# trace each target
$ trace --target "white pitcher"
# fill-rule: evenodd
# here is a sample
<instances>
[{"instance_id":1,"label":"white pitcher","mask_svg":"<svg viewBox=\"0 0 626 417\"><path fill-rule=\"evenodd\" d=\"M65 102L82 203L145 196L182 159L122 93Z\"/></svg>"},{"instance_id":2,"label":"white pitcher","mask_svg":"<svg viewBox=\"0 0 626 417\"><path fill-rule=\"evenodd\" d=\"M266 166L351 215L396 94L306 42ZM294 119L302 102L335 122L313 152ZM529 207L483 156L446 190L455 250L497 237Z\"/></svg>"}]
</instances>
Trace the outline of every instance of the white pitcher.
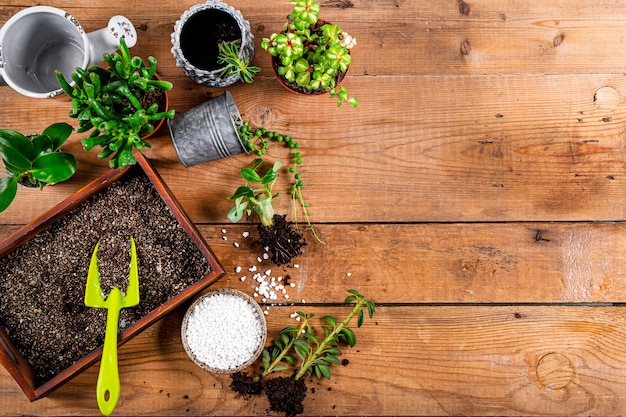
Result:
<instances>
[{"instance_id":1,"label":"white pitcher","mask_svg":"<svg viewBox=\"0 0 626 417\"><path fill-rule=\"evenodd\" d=\"M68 81L77 67L86 68L90 65L102 63L104 53L111 53L117 50L120 38L124 36L127 46L131 47L136 44L137 36L135 28L128 19L122 16L113 16L106 27L87 34L74 16L60 9L48 6L33 6L22 10L10 18L0 30L0 85L7 85L19 93L33 98L47 98L57 96L63 92L55 75L55 70L60 70Z\"/></svg>"}]
</instances>

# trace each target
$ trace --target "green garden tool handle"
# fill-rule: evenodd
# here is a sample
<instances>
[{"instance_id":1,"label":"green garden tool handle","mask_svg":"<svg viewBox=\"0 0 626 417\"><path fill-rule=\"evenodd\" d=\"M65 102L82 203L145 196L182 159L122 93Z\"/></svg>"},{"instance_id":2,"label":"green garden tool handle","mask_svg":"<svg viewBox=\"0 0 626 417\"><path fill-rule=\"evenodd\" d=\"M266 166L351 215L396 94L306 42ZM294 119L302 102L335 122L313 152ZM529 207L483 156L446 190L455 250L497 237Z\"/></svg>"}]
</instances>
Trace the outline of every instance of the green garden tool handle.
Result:
<instances>
[{"instance_id":1,"label":"green garden tool handle","mask_svg":"<svg viewBox=\"0 0 626 417\"><path fill-rule=\"evenodd\" d=\"M120 383L118 367L117 342L117 338L119 319L119 314L122 307L123 298L119 288L112 288L106 300L107 318L104 344L96 389L97 400L100 411L103 415L108 416L113 413L120 396Z\"/></svg>"}]
</instances>

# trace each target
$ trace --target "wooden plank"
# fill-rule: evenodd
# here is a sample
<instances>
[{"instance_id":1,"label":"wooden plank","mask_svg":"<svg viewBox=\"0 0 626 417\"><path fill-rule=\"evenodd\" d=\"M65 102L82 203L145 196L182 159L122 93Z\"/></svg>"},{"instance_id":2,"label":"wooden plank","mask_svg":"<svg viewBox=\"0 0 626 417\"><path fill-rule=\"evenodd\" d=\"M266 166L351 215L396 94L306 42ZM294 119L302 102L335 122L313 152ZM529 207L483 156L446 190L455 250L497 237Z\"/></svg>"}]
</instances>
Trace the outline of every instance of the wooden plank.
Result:
<instances>
[{"instance_id":1,"label":"wooden plank","mask_svg":"<svg viewBox=\"0 0 626 417\"><path fill-rule=\"evenodd\" d=\"M549 307L541 306L451 307L379 306L375 318L356 330L357 347L343 350L350 365L333 368L334 376L330 381L307 381L310 390L305 400L305 415L430 415L512 416L517 415L617 416L625 414L626 368L624 344L624 313L621 307ZM187 359L180 342L179 332L183 311L177 312L155 325L120 349L122 395L116 412L122 414L181 415L257 415L267 413L267 403L263 398L238 399L228 388L229 376L208 374ZM17 391L4 370L0 370L0 383L5 389L0 405L1 414L74 415L98 415L94 390L98 367L94 366L49 397L31 404L24 398L20 399ZM269 314L268 323L270 335L275 335L281 327L290 323L291 307L283 307ZM347 314L348 308L308 306L307 311L320 316L331 314L339 317Z\"/></svg>"},{"instance_id":2,"label":"wooden plank","mask_svg":"<svg viewBox=\"0 0 626 417\"><path fill-rule=\"evenodd\" d=\"M626 21L624 4L619 0L584 1L574 0L564 3L559 0L545 0L539 5L531 2L503 0L463 1L463 9L458 1L356 0L324 0L321 15L326 20L337 23L358 39L358 47L354 50L355 64L350 74L384 75L481 74L485 73L508 74L524 72L536 74L612 72L619 73L626 65L626 58L618 52L626 49ZM45 3L62 8L74 14L88 31L104 27L110 16L123 13L140 29L137 50L154 54L168 66L174 66L174 61L169 55L169 37L175 22L185 10L198 2L194 0L160 2L158 8L138 10L128 7L122 10L116 2L96 6L90 1L65 2L54 0ZM236 0L228 3L239 9L252 26L258 50L254 63L262 66L266 75L271 74L268 55L258 47L262 38L280 30L292 7L288 1L256 2ZM25 5L13 3L13 7L5 7L0 18L4 21Z\"/></svg>"},{"instance_id":3,"label":"wooden plank","mask_svg":"<svg viewBox=\"0 0 626 417\"><path fill-rule=\"evenodd\" d=\"M261 79L252 87L239 84L231 89L244 118L297 138L302 143L304 190L317 222L495 221L538 220L620 220L624 218L626 179L623 174L624 154L624 107L614 100L626 95L626 81L623 76L605 75L548 76L392 77L350 77L345 84L362 100L358 108L337 108L327 96L303 100L286 92L274 79ZM230 204L225 198L240 185L239 170L252 160L243 155L185 169L179 163L166 129L153 139L154 148L146 152L194 222L224 222ZM96 159L96 152L82 152L78 135L71 137L67 149L79 156L79 171L72 180L43 192L19 190L17 204L1 214L4 223L17 223L37 215L106 170L106 162ZM0 120L11 120L10 126L24 132L36 129L19 116L28 112L32 101L8 93L0 96ZM50 118L37 121L39 130L61 117L67 109L59 110L62 96L42 108L50 110ZM183 112L197 103L186 104L185 89L172 93L173 106ZM316 105L316 119L293 120L291 114L306 114L309 104ZM280 211L289 211L290 199L283 197L277 200ZM275 149L269 157L287 158L286 149ZM381 97L379 91L393 92Z\"/></svg>"},{"instance_id":4,"label":"wooden plank","mask_svg":"<svg viewBox=\"0 0 626 417\"><path fill-rule=\"evenodd\" d=\"M228 273L213 286L236 288L253 295L260 282L253 280L256 274L267 275L266 281L289 275L295 286L287 288L288 300L278 290L276 303L340 303L345 297L347 288L356 288L381 303L471 303L626 303L626 289L620 283L626 281L626 255L621 249L626 241L626 225L586 223L507 223L503 224L379 224L318 225L319 231L326 242L323 246L306 233L308 242L303 255L296 259L298 266L275 267L267 260L260 262L256 259L263 256L263 249L253 243L258 236L254 225L198 225L200 231ZM15 228L1 227L2 236ZM245 230L251 233L249 238L240 236Z\"/></svg>"}]
</instances>

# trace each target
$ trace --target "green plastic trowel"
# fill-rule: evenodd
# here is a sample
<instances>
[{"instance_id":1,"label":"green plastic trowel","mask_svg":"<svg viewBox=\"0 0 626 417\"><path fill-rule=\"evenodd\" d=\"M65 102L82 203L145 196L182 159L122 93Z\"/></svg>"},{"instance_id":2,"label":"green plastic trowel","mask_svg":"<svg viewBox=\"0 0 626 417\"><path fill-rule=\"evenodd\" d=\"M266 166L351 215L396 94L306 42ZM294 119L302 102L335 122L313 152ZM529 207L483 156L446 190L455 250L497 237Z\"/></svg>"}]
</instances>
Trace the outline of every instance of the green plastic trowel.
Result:
<instances>
[{"instance_id":1,"label":"green plastic trowel","mask_svg":"<svg viewBox=\"0 0 626 417\"><path fill-rule=\"evenodd\" d=\"M113 412L120 397L120 383L118 367L117 346L117 339L119 320L119 313L122 308L136 306L139 302L139 288L136 249L134 240L131 236L131 259L127 292L124 296L118 287L113 287L105 299L102 291L99 276L97 254L100 242L97 243L92 255L88 273L85 295L85 305L89 307L104 308L108 309L104 343L96 390L98 406L103 415L108 416Z\"/></svg>"}]
</instances>

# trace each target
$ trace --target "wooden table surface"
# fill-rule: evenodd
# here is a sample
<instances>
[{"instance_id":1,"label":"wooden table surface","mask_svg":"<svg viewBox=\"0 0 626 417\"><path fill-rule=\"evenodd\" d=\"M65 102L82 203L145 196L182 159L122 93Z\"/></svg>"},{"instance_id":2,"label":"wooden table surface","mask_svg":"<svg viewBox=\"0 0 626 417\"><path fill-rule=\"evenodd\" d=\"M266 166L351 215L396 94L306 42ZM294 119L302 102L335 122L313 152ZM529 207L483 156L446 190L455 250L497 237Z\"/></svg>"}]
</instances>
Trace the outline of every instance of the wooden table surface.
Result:
<instances>
[{"instance_id":1,"label":"wooden table surface","mask_svg":"<svg viewBox=\"0 0 626 417\"><path fill-rule=\"evenodd\" d=\"M512 415L615 416L626 414L626 250L626 177L624 173L626 69L626 4L621 0L322 0L321 16L354 35L358 42L345 86L360 99L359 107L337 106L329 97L300 97L286 92L273 75L268 54L260 48L261 38L279 30L292 7L287 0L229 0L251 24L256 44L255 64L263 68L253 84L228 86L245 120L293 136L302 143L304 189L324 245L306 234L308 244L296 267L284 268L296 284L288 303L270 308L267 317L269 338L294 320L290 316L295 310L343 316L350 310L341 304L349 287L358 289L377 303L377 314L356 331L358 345L343 352L350 365L335 367L332 380L310 381L304 415ZM228 376L206 373L188 359L179 340L184 306L122 347L119 352L122 393L115 415L269 415L267 400L235 398ZM239 184L238 172L252 157L240 155L186 169L179 163L166 128L152 139L154 148L145 152L229 272L213 287L233 287L253 294L253 282L241 280L234 268L255 266L258 251L240 234L257 230L252 222L231 225L225 217L231 203L225 199ZM175 21L195 0L133 1L51 0L45 3L71 12L89 32L105 26L111 15L121 14L132 20L140 35L132 54L157 57L160 75L174 83L170 105L181 113L223 92L193 83L175 66L170 39ZM6 370L0 369L0 415L99 415L95 397L97 364L46 398L30 403ZM107 163L80 149L80 135L73 135L65 149L77 155L80 169L71 180L40 192L20 190L14 204L0 215L0 239L7 236L106 171ZM6 88L0 89L0 126L27 132L39 131L54 121L67 121L68 98L30 99ZM26 6L39 4L33 1L1 0L0 23ZM290 214L289 198L278 198L277 210ZM288 151L276 148L269 155L284 159Z\"/></svg>"}]
</instances>

